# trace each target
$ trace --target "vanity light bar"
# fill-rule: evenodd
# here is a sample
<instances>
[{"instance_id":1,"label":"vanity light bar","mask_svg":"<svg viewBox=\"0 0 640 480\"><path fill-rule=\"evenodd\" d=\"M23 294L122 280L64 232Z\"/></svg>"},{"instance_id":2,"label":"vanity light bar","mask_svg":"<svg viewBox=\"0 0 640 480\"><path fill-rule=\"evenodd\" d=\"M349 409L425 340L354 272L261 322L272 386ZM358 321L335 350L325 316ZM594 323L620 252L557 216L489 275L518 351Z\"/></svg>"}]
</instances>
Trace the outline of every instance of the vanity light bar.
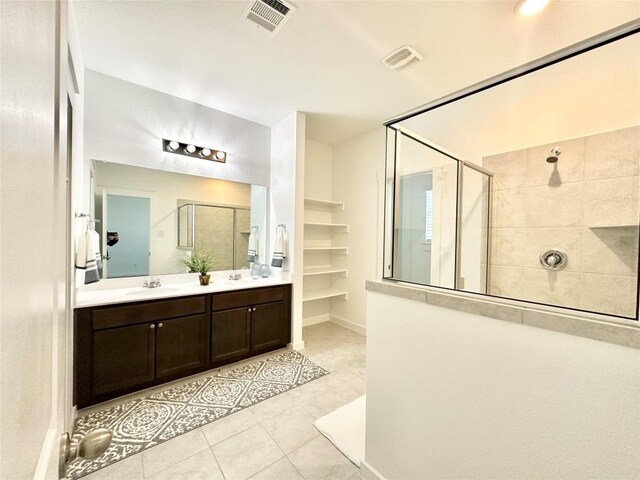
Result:
<instances>
[{"instance_id":1,"label":"vanity light bar","mask_svg":"<svg viewBox=\"0 0 640 480\"><path fill-rule=\"evenodd\" d=\"M162 148L165 152L183 155L217 162L226 163L227 153L223 151L204 147L200 147L193 144L182 143L174 140L162 139Z\"/></svg>"}]
</instances>

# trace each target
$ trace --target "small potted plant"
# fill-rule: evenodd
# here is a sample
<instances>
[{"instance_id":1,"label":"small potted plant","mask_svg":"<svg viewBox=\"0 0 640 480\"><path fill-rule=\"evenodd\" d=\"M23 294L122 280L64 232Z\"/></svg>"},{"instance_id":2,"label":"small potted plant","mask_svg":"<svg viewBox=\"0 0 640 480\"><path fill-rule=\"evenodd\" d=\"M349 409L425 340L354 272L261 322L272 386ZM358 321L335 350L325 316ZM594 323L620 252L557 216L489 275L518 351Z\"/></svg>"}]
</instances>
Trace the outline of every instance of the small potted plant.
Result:
<instances>
[{"instance_id":1,"label":"small potted plant","mask_svg":"<svg viewBox=\"0 0 640 480\"><path fill-rule=\"evenodd\" d=\"M181 259L181 263L188 268L190 272L196 272L200 274L199 279L202 286L208 285L210 280L210 276L208 272L212 269L216 261L214 254L204 251L194 250L191 254Z\"/></svg>"}]
</instances>

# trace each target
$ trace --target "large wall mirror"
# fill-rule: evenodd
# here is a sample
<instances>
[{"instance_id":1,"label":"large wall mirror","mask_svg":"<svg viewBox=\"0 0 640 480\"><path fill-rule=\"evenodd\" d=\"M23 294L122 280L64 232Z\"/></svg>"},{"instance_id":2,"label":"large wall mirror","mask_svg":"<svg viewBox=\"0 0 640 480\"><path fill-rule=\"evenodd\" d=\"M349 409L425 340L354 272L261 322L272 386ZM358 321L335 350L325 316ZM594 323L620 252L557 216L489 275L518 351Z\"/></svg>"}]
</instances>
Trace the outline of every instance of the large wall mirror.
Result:
<instances>
[{"instance_id":1,"label":"large wall mirror","mask_svg":"<svg viewBox=\"0 0 640 480\"><path fill-rule=\"evenodd\" d=\"M640 33L635 29L572 55L559 54L554 62L546 62L543 68L525 69L508 81L471 89L465 97L460 95L388 122L384 277L392 279L634 319L638 317L638 280L640 160Z\"/></svg>"},{"instance_id":2,"label":"large wall mirror","mask_svg":"<svg viewBox=\"0 0 640 480\"><path fill-rule=\"evenodd\" d=\"M93 176L95 204L96 231L100 234L104 261L103 278L111 278L181 273L187 272L179 260L195 249L214 253L216 260L213 270L235 270L249 267L248 255L249 235L255 235L258 248L258 261L266 261L267 229L267 187L106 162L93 163Z\"/></svg>"}]
</instances>

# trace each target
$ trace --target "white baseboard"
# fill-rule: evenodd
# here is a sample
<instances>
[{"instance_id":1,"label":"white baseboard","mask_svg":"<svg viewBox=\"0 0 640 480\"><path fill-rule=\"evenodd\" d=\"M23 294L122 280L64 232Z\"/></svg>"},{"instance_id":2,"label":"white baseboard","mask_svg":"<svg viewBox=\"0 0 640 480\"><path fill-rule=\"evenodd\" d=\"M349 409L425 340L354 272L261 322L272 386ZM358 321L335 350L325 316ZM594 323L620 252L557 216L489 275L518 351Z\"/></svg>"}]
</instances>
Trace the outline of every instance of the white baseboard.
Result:
<instances>
[{"instance_id":1,"label":"white baseboard","mask_svg":"<svg viewBox=\"0 0 640 480\"><path fill-rule=\"evenodd\" d=\"M330 321L336 324L366 336L366 326L360 325L340 317L333 315L330 316Z\"/></svg>"},{"instance_id":2,"label":"white baseboard","mask_svg":"<svg viewBox=\"0 0 640 480\"><path fill-rule=\"evenodd\" d=\"M387 480L382 475L364 460L361 461L359 474L362 479L367 480Z\"/></svg>"},{"instance_id":3,"label":"white baseboard","mask_svg":"<svg viewBox=\"0 0 640 480\"><path fill-rule=\"evenodd\" d=\"M313 325L330 321L330 316L327 312L327 314L322 314L320 315L303 318L303 327Z\"/></svg>"},{"instance_id":4,"label":"white baseboard","mask_svg":"<svg viewBox=\"0 0 640 480\"><path fill-rule=\"evenodd\" d=\"M287 348L291 350L297 350L295 351L302 350L305 348L305 342L303 340L296 342L287 344Z\"/></svg>"}]
</instances>

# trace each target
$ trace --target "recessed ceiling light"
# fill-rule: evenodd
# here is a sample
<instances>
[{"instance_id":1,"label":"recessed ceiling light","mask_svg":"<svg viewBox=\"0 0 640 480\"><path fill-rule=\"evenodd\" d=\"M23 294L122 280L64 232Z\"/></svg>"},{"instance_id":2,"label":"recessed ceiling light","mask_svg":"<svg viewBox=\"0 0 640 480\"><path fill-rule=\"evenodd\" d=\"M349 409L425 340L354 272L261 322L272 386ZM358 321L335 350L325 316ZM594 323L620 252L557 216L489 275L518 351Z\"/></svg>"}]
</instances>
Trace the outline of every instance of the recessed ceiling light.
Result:
<instances>
[{"instance_id":1,"label":"recessed ceiling light","mask_svg":"<svg viewBox=\"0 0 640 480\"><path fill-rule=\"evenodd\" d=\"M516 4L515 9L515 13L525 16L529 16L533 15L537 13L547 6L550 0L519 0Z\"/></svg>"}]
</instances>

